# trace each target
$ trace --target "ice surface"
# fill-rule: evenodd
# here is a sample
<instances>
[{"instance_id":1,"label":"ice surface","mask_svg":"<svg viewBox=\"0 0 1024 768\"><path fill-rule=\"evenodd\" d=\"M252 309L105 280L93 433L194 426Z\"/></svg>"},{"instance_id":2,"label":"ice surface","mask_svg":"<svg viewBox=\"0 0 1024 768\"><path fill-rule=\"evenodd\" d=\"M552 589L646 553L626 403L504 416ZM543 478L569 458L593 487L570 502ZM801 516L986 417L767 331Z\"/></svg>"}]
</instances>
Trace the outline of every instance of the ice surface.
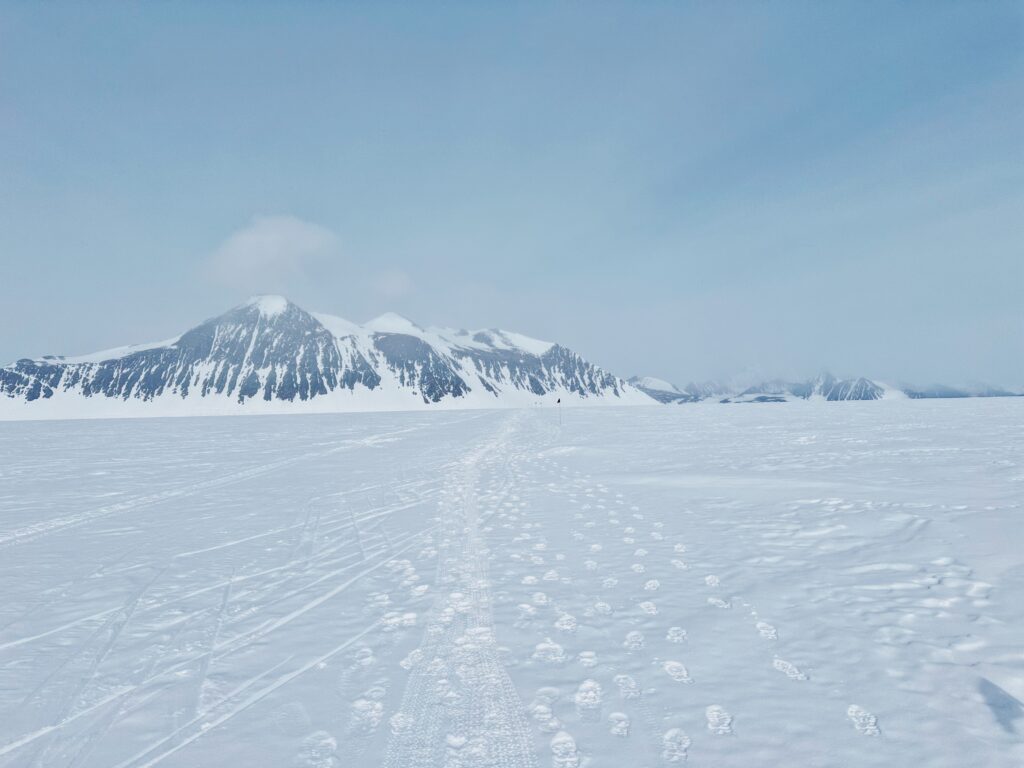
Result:
<instances>
[{"instance_id":1,"label":"ice surface","mask_svg":"<svg viewBox=\"0 0 1024 768\"><path fill-rule=\"evenodd\" d=\"M840 766L1018 766L1024 763L1024 525L1024 401L1001 399L782 405L772 408L610 409L569 411L527 410L10 423L0 430L0 767L85 768L143 766L503 766L507 768L801 765Z\"/></svg>"}]
</instances>

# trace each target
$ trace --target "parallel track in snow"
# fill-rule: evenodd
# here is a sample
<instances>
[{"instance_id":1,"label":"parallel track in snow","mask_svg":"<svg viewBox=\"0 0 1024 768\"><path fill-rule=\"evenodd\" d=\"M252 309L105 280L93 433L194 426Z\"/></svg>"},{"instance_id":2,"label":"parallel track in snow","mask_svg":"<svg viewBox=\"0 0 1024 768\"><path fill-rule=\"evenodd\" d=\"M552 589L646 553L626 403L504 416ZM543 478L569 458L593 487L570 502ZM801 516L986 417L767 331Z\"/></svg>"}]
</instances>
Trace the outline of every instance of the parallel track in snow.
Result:
<instances>
[{"instance_id":1,"label":"parallel track in snow","mask_svg":"<svg viewBox=\"0 0 1024 768\"><path fill-rule=\"evenodd\" d=\"M386 768L433 768L441 765L516 768L535 768L537 763L523 705L499 656L495 639L488 565L489 553L483 541L477 491L482 466L503 457L515 419L506 424L498 438L466 455L458 472L448 480L447 492L441 503L442 516L436 585L437 594L420 649L423 658L413 667L394 726L385 761Z\"/></svg>"}]
</instances>

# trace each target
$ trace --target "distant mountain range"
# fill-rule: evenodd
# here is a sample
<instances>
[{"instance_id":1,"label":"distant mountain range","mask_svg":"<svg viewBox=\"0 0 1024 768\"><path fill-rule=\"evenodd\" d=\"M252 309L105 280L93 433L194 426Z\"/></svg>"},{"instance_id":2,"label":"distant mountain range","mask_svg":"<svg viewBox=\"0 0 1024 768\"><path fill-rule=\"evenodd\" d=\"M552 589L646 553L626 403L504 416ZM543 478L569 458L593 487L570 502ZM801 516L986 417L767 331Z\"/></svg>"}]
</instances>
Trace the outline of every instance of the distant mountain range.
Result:
<instances>
[{"instance_id":1,"label":"distant mountain range","mask_svg":"<svg viewBox=\"0 0 1024 768\"><path fill-rule=\"evenodd\" d=\"M651 404L647 395L560 345L497 329L471 331L420 327L406 318L388 313L362 326L331 315L310 313L280 296L260 296L167 341L113 349L79 357L48 357L18 360L0 371L0 417L54 417L272 412L322 412L430 408L523 406L561 401L577 404Z\"/></svg>"},{"instance_id":2,"label":"distant mountain range","mask_svg":"<svg viewBox=\"0 0 1024 768\"><path fill-rule=\"evenodd\" d=\"M680 388L665 380L649 377L631 377L628 382L657 401L668 404L692 403L708 400L716 400L723 403L763 403L818 399L831 402L857 400L949 398L1019 396L1023 393L992 387L980 387L972 389L960 389L939 385L924 388L905 385L897 386L885 384L862 377L845 379L839 379L826 372L813 379L794 382L779 380L770 380L746 386L737 386L714 382L692 383Z\"/></svg>"},{"instance_id":3,"label":"distant mountain range","mask_svg":"<svg viewBox=\"0 0 1024 768\"><path fill-rule=\"evenodd\" d=\"M831 401L942 397L1005 396L1019 394L992 388L970 391L938 386L929 388L893 387L864 378L839 379L827 374L802 383L773 380L742 387L712 382L677 387L666 380L634 377L627 382L597 367L566 347L497 328L473 331L422 327L399 315L387 314L361 325L330 315L310 313L280 296L258 296L169 340L113 349L77 357L50 356L21 360L0 369L0 418L57 418L265 413L373 411L448 408L523 407L541 405L649 405L711 401L734 403L821 399Z\"/></svg>"}]
</instances>

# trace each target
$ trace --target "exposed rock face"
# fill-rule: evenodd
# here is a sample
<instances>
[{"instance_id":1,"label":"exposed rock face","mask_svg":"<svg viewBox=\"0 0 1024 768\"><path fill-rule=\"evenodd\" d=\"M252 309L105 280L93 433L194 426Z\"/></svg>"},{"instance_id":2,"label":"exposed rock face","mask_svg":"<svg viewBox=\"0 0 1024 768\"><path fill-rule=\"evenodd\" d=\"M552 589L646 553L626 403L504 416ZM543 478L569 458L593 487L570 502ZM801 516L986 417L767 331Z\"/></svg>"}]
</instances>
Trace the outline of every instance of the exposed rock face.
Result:
<instances>
[{"instance_id":1,"label":"exposed rock face","mask_svg":"<svg viewBox=\"0 0 1024 768\"><path fill-rule=\"evenodd\" d=\"M23 403L60 397L105 398L146 401L169 397L186 399L221 397L241 405L253 400L293 402L312 401L344 390L360 396L357 409L374 410L374 394L385 390L414 398L426 405L474 398L473 405L499 404L513 394L532 398L560 394L585 400L615 399L627 403L650 403L649 398L616 377L591 364L569 349L501 331L462 332L424 329L397 316L386 316L365 328L334 317L315 316L280 297L258 297L163 344L120 349L79 358L51 357L21 360L0 370L0 393Z\"/></svg>"}]
</instances>

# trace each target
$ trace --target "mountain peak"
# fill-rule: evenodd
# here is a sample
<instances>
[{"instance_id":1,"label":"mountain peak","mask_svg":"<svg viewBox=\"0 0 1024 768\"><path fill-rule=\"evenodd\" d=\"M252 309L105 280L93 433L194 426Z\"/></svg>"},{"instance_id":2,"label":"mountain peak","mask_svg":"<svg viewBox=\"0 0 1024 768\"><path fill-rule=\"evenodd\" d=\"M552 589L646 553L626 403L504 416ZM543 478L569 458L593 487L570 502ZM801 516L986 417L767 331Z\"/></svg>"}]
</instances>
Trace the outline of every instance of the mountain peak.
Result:
<instances>
[{"instance_id":1,"label":"mountain peak","mask_svg":"<svg viewBox=\"0 0 1024 768\"><path fill-rule=\"evenodd\" d=\"M289 301L284 297L280 295L268 294L252 296L243 306L257 308L261 315L266 318L272 318L283 314L289 305Z\"/></svg>"},{"instance_id":2,"label":"mountain peak","mask_svg":"<svg viewBox=\"0 0 1024 768\"><path fill-rule=\"evenodd\" d=\"M399 314L392 312L387 312L366 323L365 327L373 331L380 333L392 333L416 335L424 332L424 329L409 319Z\"/></svg>"}]
</instances>

